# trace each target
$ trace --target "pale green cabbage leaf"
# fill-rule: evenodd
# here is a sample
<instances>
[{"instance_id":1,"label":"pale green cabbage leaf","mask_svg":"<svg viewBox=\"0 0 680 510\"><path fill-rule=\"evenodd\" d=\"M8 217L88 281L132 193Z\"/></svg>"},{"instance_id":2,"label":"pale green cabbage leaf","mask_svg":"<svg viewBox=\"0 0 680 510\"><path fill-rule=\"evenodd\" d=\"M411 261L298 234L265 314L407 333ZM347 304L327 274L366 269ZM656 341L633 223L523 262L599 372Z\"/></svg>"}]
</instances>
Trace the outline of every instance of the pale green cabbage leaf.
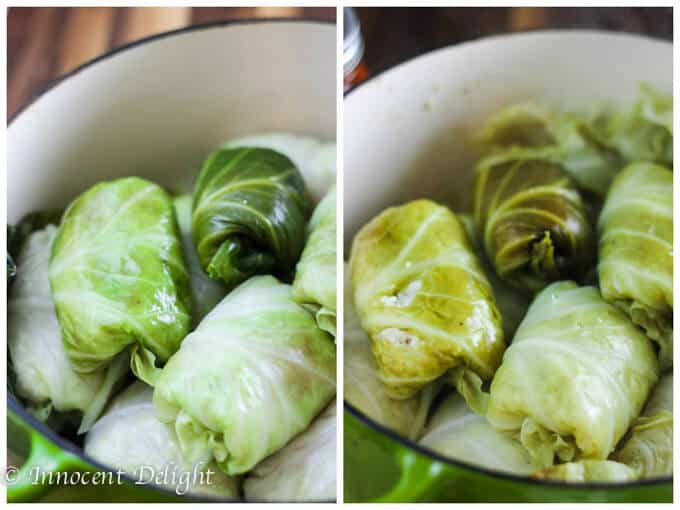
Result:
<instances>
[{"instance_id":1,"label":"pale green cabbage leaf","mask_svg":"<svg viewBox=\"0 0 680 510\"><path fill-rule=\"evenodd\" d=\"M520 475L532 474L538 467L522 444L508 435L499 432L492 427L484 417L472 411L459 395L453 394L446 399L435 412L429 422L422 438L420 444L444 456L470 464L493 470Z\"/></svg>"},{"instance_id":2,"label":"pale green cabbage leaf","mask_svg":"<svg viewBox=\"0 0 680 510\"><path fill-rule=\"evenodd\" d=\"M259 147L271 149L286 155L300 171L305 182L310 201L315 204L321 200L335 183L336 179L336 146L334 142L325 143L313 137L297 135L288 133L263 133L259 134L246 136L230 140L224 146L225 148L248 147Z\"/></svg>"},{"instance_id":3,"label":"pale green cabbage leaf","mask_svg":"<svg viewBox=\"0 0 680 510\"><path fill-rule=\"evenodd\" d=\"M556 282L537 295L520 326L491 384L487 419L495 428L518 438L542 468L551 466L556 458L563 462L587 459L606 460L632 422L637 417L658 377L659 369L652 345L642 332L631 323L622 311L604 301L594 287L578 287L574 282Z\"/></svg>"},{"instance_id":4,"label":"pale green cabbage leaf","mask_svg":"<svg viewBox=\"0 0 680 510\"><path fill-rule=\"evenodd\" d=\"M15 378L15 389L18 395L29 401L29 407L45 421L53 412L81 411L83 415L79 432L86 432L103 409L117 384L127 371L127 358L119 356L109 365L90 373L78 373L70 363L64 347L49 284L48 267L52 244L57 233L57 226L50 225L29 235L17 257L17 274L9 296L8 305L7 342Z\"/></svg>"},{"instance_id":5,"label":"pale green cabbage leaf","mask_svg":"<svg viewBox=\"0 0 680 510\"><path fill-rule=\"evenodd\" d=\"M344 314L344 399L374 421L412 440L418 439L421 435L430 406L436 394L435 383L429 384L415 395L405 399L394 399L389 396L388 389L380 379L376 362L372 352L369 338L362 328L353 300L349 278L349 267L345 264L344 306L343 310Z\"/></svg>"},{"instance_id":6,"label":"pale green cabbage leaf","mask_svg":"<svg viewBox=\"0 0 680 510\"><path fill-rule=\"evenodd\" d=\"M94 425L85 438L84 448L85 454L113 469L120 469L135 480L161 485L181 495L186 494L227 498L238 498L240 490L238 478L225 475L214 463L200 464L193 464L184 460L176 434L171 425L162 422L156 417L152 401L153 389L138 380L116 397L106 412Z\"/></svg>"},{"instance_id":7,"label":"pale green cabbage leaf","mask_svg":"<svg viewBox=\"0 0 680 510\"><path fill-rule=\"evenodd\" d=\"M659 347L659 357L662 369L671 368L673 361L673 173L664 167L647 163L638 163L627 166L617 177L608 195L599 219L599 262L598 266L599 282L603 298L624 310L635 324L643 328L647 334Z\"/></svg>"},{"instance_id":8,"label":"pale green cabbage leaf","mask_svg":"<svg viewBox=\"0 0 680 510\"><path fill-rule=\"evenodd\" d=\"M334 501L336 497L336 443L337 432L336 421L337 417L335 400L333 400L322 414L313 421L309 428L302 432L281 449L257 465L245 478L243 486L246 500L253 501Z\"/></svg>"},{"instance_id":9,"label":"pale green cabbage leaf","mask_svg":"<svg viewBox=\"0 0 680 510\"><path fill-rule=\"evenodd\" d=\"M296 275L292 286L293 298L314 313L319 327L336 337L336 262L337 253L336 246L336 191L334 185L316 208L309 223L307 241L296 267Z\"/></svg>"},{"instance_id":10,"label":"pale green cabbage leaf","mask_svg":"<svg viewBox=\"0 0 680 510\"><path fill-rule=\"evenodd\" d=\"M459 221L450 210L429 200L417 200L404 205L387 209L364 226L354 239L350 262L351 278L355 302L363 328L369 335L379 369L379 377L387 386L391 397L407 399L448 371L459 392L474 397L467 402L483 413L484 397L480 390L482 381L490 379L499 365L505 346L500 318L491 287Z\"/></svg>"},{"instance_id":11,"label":"pale green cabbage leaf","mask_svg":"<svg viewBox=\"0 0 680 510\"><path fill-rule=\"evenodd\" d=\"M562 464L558 464L534 473L534 477L540 479L546 479L559 480L571 483L598 482L617 482L619 483L633 481L639 479L639 474L633 469L621 463L608 460L584 460L576 462L570 462Z\"/></svg>"},{"instance_id":12,"label":"pale green cabbage leaf","mask_svg":"<svg viewBox=\"0 0 680 510\"><path fill-rule=\"evenodd\" d=\"M227 293L227 289L221 281L212 279L207 275L201 266L192 238L191 229L191 219L192 199L190 195L183 195L172 199L178 223L184 256L190 277L192 308L192 321L193 327L197 326L205 315L213 309Z\"/></svg>"},{"instance_id":13,"label":"pale green cabbage leaf","mask_svg":"<svg viewBox=\"0 0 680 510\"><path fill-rule=\"evenodd\" d=\"M176 351L190 327L190 303L189 278L183 257L171 198L162 188L141 178L130 177L95 185L72 202L66 211L54 242L49 267L49 277L66 353L77 372L88 373L102 369L121 351L131 347L131 366L136 376L152 385L161 365Z\"/></svg>"},{"instance_id":14,"label":"pale green cabbage leaf","mask_svg":"<svg viewBox=\"0 0 680 510\"><path fill-rule=\"evenodd\" d=\"M180 349L164 367L155 388L154 403L161 420L174 424L184 456L191 462L215 460L227 474L239 474L250 470L263 459L285 445L293 437L304 430L335 395L335 346L330 335L318 328L312 315L292 300L290 286L280 283L272 276L258 276L250 279L228 294L184 341Z\"/></svg>"},{"instance_id":15,"label":"pale green cabbage leaf","mask_svg":"<svg viewBox=\"0 0 680 510\"><path fill-rule=\"evenodd\" d=\"M637 471L643 478L651 478L673 475L673 375L670 373L662 377L654 390L641 415L633 423L629 435L619 450L613 455L614 459L626 464Z\"/></svg>"}]
</instances>

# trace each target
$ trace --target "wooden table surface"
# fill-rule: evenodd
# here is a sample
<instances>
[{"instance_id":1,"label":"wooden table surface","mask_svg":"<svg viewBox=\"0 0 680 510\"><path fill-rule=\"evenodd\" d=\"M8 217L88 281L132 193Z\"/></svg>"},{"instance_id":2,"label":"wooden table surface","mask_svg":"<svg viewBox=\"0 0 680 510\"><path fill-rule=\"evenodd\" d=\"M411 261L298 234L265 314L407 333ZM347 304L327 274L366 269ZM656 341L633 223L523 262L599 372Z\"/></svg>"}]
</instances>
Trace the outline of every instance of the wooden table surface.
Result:
<instances>
[{"instance_id":1,"label":"wooden table surface","mask_svg":"<svg viewBox=\"0 0 680 510\"><path fill-rule=\"evenodd\" d=\"M621 7L599 8L539 8L525 7L503 8L360 8L356 9L361 23L365 42L364 62L370 73L375 73L433 49L489 35L536 29L561 28L581 28L623 31L642 34L668 40L672 40L673 26L673 16L671 7L651 8L633 8Z\"/></svg>"},{"instance_id":2,"label":"wooden table surface","mask_svg":"<svg viewBox=\"0 0 680 510\"><path fill-rule=\"evenodd\" d=\"M7 64L8 68L7 105L8 119L19 108L47 86L54 79L72 70L83 63L109 50L150 35L195 24L231 19L256 18L310 18L334 21L336 17L336 7L299 8L295 7L199 8L180 7L174 8L45 8L22 8L14 7L9 10L7 32Z\"/></svg>"}]
</instances>

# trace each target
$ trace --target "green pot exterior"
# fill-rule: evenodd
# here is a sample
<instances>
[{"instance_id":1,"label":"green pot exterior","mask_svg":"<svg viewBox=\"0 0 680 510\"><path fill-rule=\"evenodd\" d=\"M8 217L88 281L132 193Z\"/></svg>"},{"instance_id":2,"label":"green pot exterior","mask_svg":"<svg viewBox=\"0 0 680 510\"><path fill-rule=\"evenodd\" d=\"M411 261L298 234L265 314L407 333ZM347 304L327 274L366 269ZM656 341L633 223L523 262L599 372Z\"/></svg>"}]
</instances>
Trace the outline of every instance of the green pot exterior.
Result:
<instances>
[{"instance_id":1,"label":"green pot exterior","mask_svg":"<svg viewBox=\"0 0 680 510\"><path fill-rule=\"evenodd\" d=\"M654 481L623 485L619 487L603 486L572 486L493 474L436 459L407 445L403 440L366 423L352 411L344 410L344 502L353 502L672 502L672 481Z\"/></svg>"}]
</instances>

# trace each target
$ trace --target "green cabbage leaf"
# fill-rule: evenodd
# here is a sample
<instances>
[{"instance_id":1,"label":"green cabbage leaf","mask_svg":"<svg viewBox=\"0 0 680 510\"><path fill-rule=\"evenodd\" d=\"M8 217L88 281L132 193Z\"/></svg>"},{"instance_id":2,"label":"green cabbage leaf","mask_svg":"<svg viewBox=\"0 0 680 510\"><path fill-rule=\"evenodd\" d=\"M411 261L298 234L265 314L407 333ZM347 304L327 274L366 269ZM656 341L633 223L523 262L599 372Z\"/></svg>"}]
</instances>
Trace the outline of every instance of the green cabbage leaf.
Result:
<instances>
[{"instance_id":1,"label":"green cabbage leaf","mask_svg":"<svg viewBox=\"0 0 680 510\"><path fill-rule=\"evenodd\" d=\"M659 368L651 343L640 330L633 325L621 310L605 302L594 287L578 287L574 282L555 282L536 296L518 330L491 384L487 418L495 428L518 438L542 468L550 467L558 459L563 462L588 459L606 460L641 410L658 378Z\"/></svg>"},{"instance_id":2,"label":"green cabbage leaf","mask_svg":"<svg viewBox=\"0 0 680 510\"><path fill-rule=\"evenodd\" d=\"M192 218L192 234L202 267L211 278L222 279L230 289L256 274L275 274L283 279L290 276L304 246L308 202L305 197L305 184L297 168L286 156L272 150L259 148L218 149L204 161L194 188Z\"/></svg>"},{"instance_id":3,"label":"green cabbage leaf","mask_svg":"<svg viewBox=\"0 0 680 510\"><path fill-rule=\"evenodd\" d=\"M351 279L355 302L362 326L370 337L380 376L393 398L408 398L450 370L451 381L462 394L472 397L467 403L478 408L484 404L480 383L491 378L499 364L505 347L500 317L490 285L458 219L450 210L429 200L417 200L401 206L387 209L364 226L354 239L350 262Z\"/></svg>"},{"instance_id":4,"label":"green cabbage leaf","mask_svg":"<svg viewBox=\"0 0 680 510\"><path fill-rule=\"evenodd\" d=\"M164 367L155 387L154 404L162 421L173 423L184 455L191 462L216 460L223 471L232 475L246 472L304 430L334 397L336 361L335 346L330 335L318 328L312 315L292 300L290 285L281 284L272 276L258 276L250 279L228 294L184 341L180 349Z\"/></svg>"},{"instance_id":5,"label":"green cabbage leaf","mask_svg":"<svg viewBox=\"0 0 680 510\"><path fill-rule=\"evenodd\" d=\"M616 177L599 218L599 283L604 299L622 308L630 317L633 322L644 329L647 334L659 347L659 356L662 369L671 368L673 361L673 173L666 168L648 163L637 163L628 166Z\"/></svg>"},{"instance_id":6,"label":"green cabbage leaf","mask_svg":"<svg viewBox=\"0 0 680 510\"><path fill-rule=\"evenodd\" d=\"M190 326L190 306L189 279L182 254L175 217L170 196L160 187L141 178L131 177L98 184L79 196L67 209L54 242L49 267L49 278L66 352L75 370L81 373L91 373L106 367L116 355L131 347L131 366L136 376L150 384L154 382L158 369L179 347Z\"/></svg>"},{"instance_id":7,"label":"green cabbage leaf","mask_svg":"<svg viewBox=\"0 0 680 510\"><path fill-rule=\"evenodd\" d=\"M558 464L534 473L534 478L543 479L559 480L571 483L598 482L624 482L633 481L639 479L639 474L633 469L621 463L608 460L584 460L581 461Z\"/></svg>"},{"instance_id":8,"label":"green cabbage leaf","mask_svg":"<svg viewBox=\"0 0 680 510\"><path fill-rule=\"evenodd\" d=\"M336 246L336 194L335 187L333 187L319 204L313 214L308 227L309 232L306 244L296 268L296 275L292 286L293 298L314 313L319 327L336 337L336 262L337 253Z\"/></svg>"}]
</instances>

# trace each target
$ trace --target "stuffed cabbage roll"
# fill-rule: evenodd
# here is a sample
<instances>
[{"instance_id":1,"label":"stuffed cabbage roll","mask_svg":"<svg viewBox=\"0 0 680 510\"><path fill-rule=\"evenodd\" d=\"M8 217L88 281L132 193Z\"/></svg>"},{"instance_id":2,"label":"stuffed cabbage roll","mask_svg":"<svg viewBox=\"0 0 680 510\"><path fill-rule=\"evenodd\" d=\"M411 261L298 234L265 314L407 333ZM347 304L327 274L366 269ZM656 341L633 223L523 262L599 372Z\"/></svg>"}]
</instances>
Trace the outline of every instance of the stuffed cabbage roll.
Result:
<instances>
[{"instance_id":1,"label":"stuffed cabbage roll","mask_svg":"<svg viewBox=\"0 0 680 510\"><path fill-rule=\"evenodd\" d=\"M290 276L304 246L307 209L304 181L295 165L284 155L268 149L254 148L221 149L211 154L204 162L194 188L193 199L192 233L202 267L211 278L222 279L230 290L255 274L275 274L283 279Z\"/></svg>"},{"instance_id":2,"label":"stuffed cabbage roll","mask_svg":"<svg viewBox=\"0 0 680 510\"><path fill-rule=\"evenodd\" d=\"M141 178L131 177L98 184L79 196L67 209L54 242L49 267L49 278L66 352L75 370L81 373L89 373L102 369L120 352L131 346L131 367L138 378L152 385L157 374L157 365L162 365L177 349L190 327L190 308L189 279L181 249L176 221L170 196L160 187Z\"/></svg>"},{"instance_id":3,"label":"stuffed cabbage roll","mask_svg":"<svg viewBox=\"0 0 680 510\"><path fill-rule=\"evenodd\" d=\"M571 483L596 482L616 482L620 483L624 482L633 481L639 478L639 474L634 470L624 464L618 462L606 460L585 460L581 461L555 465L535 473L534 477L540 479L546 479L559 480Z\"/></svg>"},{"instance_id":4,"label":"stuffed cabbage roll","mask_svg":"<svg viewBox=\"0 0 680 510\"><path fill-rule=\"evenodd\" d=\"M316 418L309 428L297 436L284 447L257 465L244 481L244 495L248 501L334 501L336 497L336 403L334 399L322 414Z\"/></svg>"},{"instance_id":5,"label":"stuffed cabbage roll","mask_svg":"<svg viewBox=\"0 0 680 510\"><path fill-rule=\"evenodd\" d=\"M85 438L84 448L85 454L113 469L120 469L136 480L159 483L180 495L187 494L228 498L239 498L239 479L225 475L214 463L203 464L187 462L183 457L175 432L171 426L158 420L155 415L152 401L153 389L138 380L116 397L107 411L95 424ZM156 476L166 470L168 475L162 477Z\"/></svg>"},{"instance_id":6,"label":"stuffed cabbage roll","mask_svg":"<svg viewBox=\"0 0 680 510\"><path fill-rule=\"evenodd\" d=\"M406 399L394 399L389 396L387 388L379 378L377 365L371 349L370 340L362 328L353 300L349 275L349 269L346 264L344 275L345 279L344 292L344 399L374 421L412 440L418 439L421 435L430 406L436 394L436 383L430 384L413 396Z\"/></svg>"},{"instance_id":7,"label":"stuffed cabbage roll","mask_svg":"<svg viewBox=\"0 0 680 510\"><path fill-rule=\"evenodd\" d=\"M45 420L55 410L59 412L78 411L83 413L79 432L86 432L103 409L116 385L127 371L128 360L120 356L107 367L85 374L76 372L69 361L63 343L49 284L48 265L53 241L57 233L57 226L50 225L29 235L17 257L18 271L8 299L7 341L15 380L14 388L18 396L28 399L30 409Z\"/></svg>"},{"instance_id":8,"label":"stuffed cabbage roll","mask_svg":"<svg viewBox=\"0 0 680 510\"><path fill-rule=\"evenodd\" d=\"M293 298L314 313L319 327L335 337L336 331L336 227L336 192L334 186L319 204L313 214L308 227L309 233L306 244L296 268L296 275L292 286Z\"/></svg>"},{"instance_id":9,"label":"stuffed cabbage roll","mask_svg":"<svg viewBox=\"0 0 680 510\"><path fill-rule=\"evenodd\" d=\"M603 130L608 141L623 157L628 163L645 161L671 167L673 163L673 100L672 95L655 90L648 85L642 83L638 99L631 109L620 112L613 116Z\"/></svg>"},{"instance_id":10,"label":"stuffed cabbage roll","mask_svg":"<svg viewBox=\"0 0 680 510\"><path fill-rule=\"evenodd\" d=\"M433 415L420 442L420 444L442 455L459 461L493 470L522 475L528 475L537 470L537 465L520 442L495 430L483 417L471 411L464 401L459 395L453 394L444 401Z\"/></svg>"},{"instance_id":11,"label":"stuffed cabbage roll","mask_svg":"<svg viewBox=\"0 0 680 510\"><path fill-rule=\"evenodd\" d=\"M354 239L350 263L354 298L363 328L369 335L379 369L379 377L387 386L393 398L408 398L448 371L450 380L477 411L484 406L480 383L491 378L500 362L505 346L500 317L490 285L458 219L450 210L429 200L417 200L401 206L387 209L364 226Z\"/></svg>"},{"instance_id":12,"label":"stuffed cabbage roll","mask_svg":"<svg viewBox=\"0 0 680 510\"><path fill-rule=\"evenodd\" d=\"M554 163L558 163L573 180L579 189L603 198L621 165L621 157L615 149L610 147L600 129L602 123L608 121L609 116L598 108L589 113L562 110L531 102L526 102L513 105L503 109L489 120L480 133L480 141L485 145L495 150L516 146L545 148L544 155Z\"/></svg>"},{"instance_id":13,"label":"stuffed cabbage roll","mask_svg":"<svg viewBox=\"0 0 680 510\"><path fill-rule=\"evenodd\" d=\"M662 377L652 393L641 416L634 421L629 436L618 451L614 454L613 458L633 468L644 478L671 476L673 472L673 379L672 373Z\"/></svg>"},{"instance_id":14,"label":"stuffed cabbage roll","mask_svg":"<svg viewBox=\"0 0 680 510\"><path fill-rule=\"evenodd\" d=\"M569 277L579 278L591 267L594 253L594 242L589 222L580 195L560 166L547 158L545 150L512 148L482 159L476 169L474 193L474 217L482 239L486 254L499 277L516 288L536 292L553 281Z\"/></svg>"},{"instance_id":15,"label":"stuffed cabbage roll","mask_svg":"<svg viewBox=\"0 0 680 510\"><path fill-rule=\"evenodd\" d=\"M603 298L625 310L633 322L644 329L647 334L659 347L659 358L663 369L671 367L673 360L673 173L663 167L646 163L628 165L617 177L612 186L599 219L599 282Z\"/></svg>"},{"instance_id":16,"label":"stuffed cabbage roll","mask_svg":"<svg viewBox=\"0 0 680 510\"><path fill-rule=\"evenodd\" d=\"M556 458L564 462L585 459L606 460L641 409L658 377L658 364L650 343L619 309L605 302L594 287L578 287L574 282L555 282L536 296L518 330L491 385L487 419L496 429L517 436L542 468L551 466Z\"/></svg>"},{"instance_id":17,"label":"stuffed cabbage roll","mask_svg":"<svg viewBox=\"0 0 680 510\"><path fill-rule=\"evenodd\" d=\"M173 199L181 240L184 257L189 271L190 279L192 310L192 323L193 327L197 326L205 315L215 307L227 293L226 287L221 281L212 279L205 273L201 265L193 243L191 231L191 215L192 204L190 195L184 195Z\"/></svg>"},{"instance_id":18,"label":"stuffed cabbage roll","mask_svg":"<svg viewBox=\"0 0 680 510\"><path fill-rule=\"evenodd\" d=\"M265 133L254 135L246 136L231 140L225 144L223 148L256 147L271 149L287 156L299 170L305 182L309 198L313 204L318 203L327 193L336 181L336 146L334 142L324 143L312 137L281 133Z\"/></svg>"},{"instance_id":19,"label":"stuffed cabbage roll","mask_svg":"<svg viewBox=\"0 0 680 510\"><path fill-rule=\"evenodd\" d=\"M471 244L478 255L483 268L492 288L495 299L502 318L502 325L505 339L509 342L514 335L516 330L525 314L530 302L530 294L511 287L498 278L495 272L484 255L483 247L472 214L458 213L457 215L467 234Z\"/></svg>"},{"instance_id":20,"label":"stuffed cabbage roll","mask_svg":"<svg viewBox=\"0 0 680 510\"><path fill-rule=\"evenodd\" d=\"M155 388L154 403L161 420L174 423L184 455L191 462L216 460L224 472L232 475L247 472L263 459L285 445L292 438L306 428L335 395L335 346L330 335L318 328L312 315L292 300L290 285L279 283L273 276L259 276L250 279L226 296L185 340L180 348L163 369Z\"/></svg>"}]
</instances>

